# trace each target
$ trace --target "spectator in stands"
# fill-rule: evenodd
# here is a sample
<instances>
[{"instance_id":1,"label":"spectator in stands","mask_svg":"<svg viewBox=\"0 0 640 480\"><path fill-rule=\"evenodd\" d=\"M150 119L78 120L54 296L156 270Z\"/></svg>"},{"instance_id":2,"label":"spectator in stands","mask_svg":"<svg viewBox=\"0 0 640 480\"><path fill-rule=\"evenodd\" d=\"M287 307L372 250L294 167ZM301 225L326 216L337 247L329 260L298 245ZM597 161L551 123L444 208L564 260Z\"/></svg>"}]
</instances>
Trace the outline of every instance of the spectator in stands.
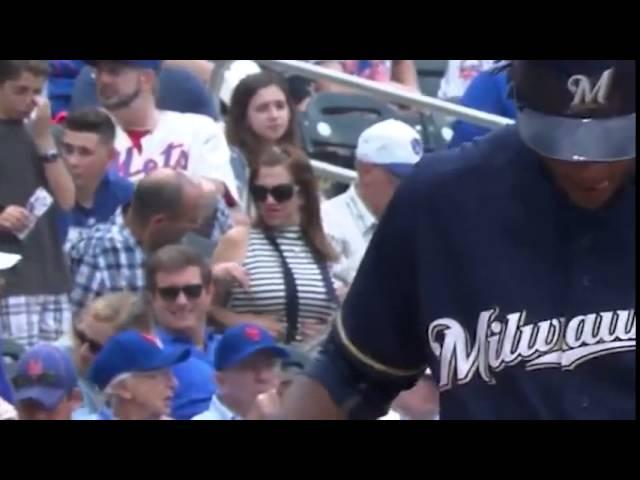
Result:
<instances>
[{"instance_id":1,"label":"spectator in stands","mask_svg":"<svg viewBox=\"0 0 640 480\"><path fill-rule=\"evenodd\" d=\"M19 360L13 382L15 392L16 406L20 420L70 420L73 411L80 400L80 394L77 388L77 379L70 356L58 347L48 344L38 344L26 352Z\"/></svg>"},{"instance_id":2,"label":"spectator in stands","mask_svg":"<svg viewBox=\"0 0 640 480\"><path fill-rule=\"evenodd\" d=\"M325 67L344 73L402 88L410 91L419 92L419 84L415 65L413 60L321 60L313 62ZM325 91L338 92L353 92L353 89L328 81L318 81L316 84L316 90L321 92Z\"/></svg>"},{"instance_id":3,"label":"spectator in stands","mask_svg":"<svg viewBox=\"0 0 640 480\"><path fill-rule=\"evenodd\" d=\"M73 283L71 299L75 311L81 310L90 300L111 292L125 291L140 292L144 287L144 277L143 264L146 254L167 245L178 242L188 232L193 230L200 224L203 208L202 192L200 186L180 171L162 169L151 174L140 181L136 188L130 207L119 210L112 222L94 227L85 237L71 247L69 257Z\"/></svg>"},{"instance_id":4,"label":"spectator in stands","mask_svg":"<svg viewBox=\"0 0 640 480\"><path fill-rule=\"evenodd\" d=\"M158 73L162 62L158 60L95 60L97 92L101 103L114 117L118 125L115 142L116 154L113 166L119 173L133 181L137 181L158 168L167 168L183 171L195 178L205 180L216 186L214 192L224 197L231 207L238 199L236 183L230 161L230 152L221 126L211 119L201 115L181 113L157 109L155 96L158 86Z\"/></svg>"},{"instance_id":5,"label":"spectator in stands","mask_svg":"<svg viewBox=\"0 0 640 480\"><path fill-rule=\"evenodd\" d=\"M149 310L145 308L140 298L129 292L108 294L93 301L77 315L71 340L65 339L58 343L60 347L66 349L72 357L78 378L78 384L82 397L82 402L73 413L73 420L87 419L98 413L104 404L104 400L99 389L88 380L88 372L96 357L108 339L117 333L125 330L132 329L147 333L151 333L153 329L153 320Z\"/></svg>"},{"instance_id":6,"label":"spectator in stands","mask_svg":"<svg viewBox=\"0 0 640 480\"><path fill-rule=\"evenodd\" d=\"M104 420L156 420L169 419L173 397L176 387L176 380L171 369L189 358L190 350L165 349L157 337L134 330L127 330L110 338L97 356L89 372L89 379L104 392L107 409L103 409L95 419Z\"/></svg>"},{"instance_id":7,"label":"spectator in stands","mask_svg":"<svg viewBox=\"0 0 640 480\"><path fill-rule=\"evenodd\" d=\"M481 73L473 80L461 99L461 104L471 108L513 119L517 118L515 104L510 94L510 81L508 71L504 70L490 70ZM453 136L449 144L449 148L453 148L489 133L491 130L465 121L457 120L452 124Z\"/></svg>"},{"instance_id":8,"label":"spectator in stands","mask_svg":"<svg viewBox=\"0 0 640 480\"><path fill-rule=\"evenodd\" d=\"M72 179L58 155L50 129L50 104L41 95L48 72L47 62L40 60L0 60L0 183L0 251L21 254L24 260L13 268L3 273L6 283L4 295L0 300L0 330L4 336L28 346L38 343L57 340L70 325L71 315L68 296L69 283L60 240L57 232L55 208L46 208L51 199L63 210L70 210L75 202L75 190ZM31 213L28 208L45 209L39 217ZM29 205L30 200L37 191L39 200Z\"/></svg>"},{"instance_id":9,"label":"spectator in stands","mask_svg":"<svg viewBox=\"0 0 640 480\"><path fill-rule=\"evenodd\" d=\"M226 125L226 134L230 145L238 150L245 159L236 165L239 188L244 194L245 206L248 206L247 189L249 173L250 169L255 167L259 158L271 147L284 144L299 145L299 137L295 115L295 107L289 94L287 84L280 75L267 71L247 76L239 82L233 92Z\"/></svg>"},{"instance_id":10,"label":"spectator in stands","mask_svg":"<svg viewBox=\"0 0 640 480\"><path fill-rule=\"evenodd\" d=\"M208 82L203 82L201 78L192 70L165 60L158 74L157 106L161 110L166 110L184 113L190 113L204 115L217 121L221 119L218 103L210 93L208 89ZM95 71L92 66L87 66L81 70L76 80L71 99L70 111L99 106L96 84Z\"/></svg>"},{"instance_id":11,"label":"spectator in stands","mask_svg":"<svg viewBox=\"0 0 640 480\"><path fill-rule=\"evenodd\" d=\"M279 375L279 360L288 357L288 351L278 345L268 331L258 326L249 324L241 324L227 330L221 338L215 351L214 364L218 389L207 411L192 418L196 420L240 420L249 418L259 395L276 390L280 382Z\"/></svg>"},{"instance_id":12,"label":"spectator in stands","mask_svg":"<svg viewBox=\"0 0 640 480\"><path fill-rule=\"evenodd\" d=\"M72 176L76 189L76 204L70 212L60 212L58 218L59 229L63 240L67 239L66 249L75 242L90 228L97 224L106 223L116 212L119 207L131 201L134 189L133 183L107 168L114 154L115 125L107 112L94 108L73 112L65 119L61 148L62 156Z\"/></svg>"},{"instance_id":13,"label":"spectator in stands","mask_svg":"<svg viewBox=\"0 0 640 480\"><path fill-rule=\"evenodd\" d=\"M492 67L495 61L493 60L449 60L449 61L438 92L438 97L444 100L455 102L459 101L472 81L479 73Z\"/></svg>"},{"instance_id":14,"label":"spectator in stands","mask_svg":"<svg viewBox=\"0 0 640 480\"><path fill-rule=\"evenodd\" d=\"M158 325L156 332L165 347L172 348L189 349L192 355L188 360L174 368L174 374L178 382L172 409L173 417L177 419L189 419L207 409L215 390L213 379L213 364L214 352L218 337L213 330L207 327L207 314L213 298L214 290L212 270L202 257L188 247L177 245L170 245L160 249L150 257L145 267L146 289L151 300L154 314Z\"/></svg>"},{"instance_id":15,"label":"spectator in stands","mask_svg":"<svg viewBox=\"0 0 640 480\"><path fill-rule=\"evenodd\" d=\"M214 265L223 262L235 262L244 266L250 280L250 287L218 288L220 306L212 307L216 319L228 327L247 322L263 326L281 342L311 345L325 334L337 312L339 301L329 271L329 265L335 258L335 253L323 230L320 215L318 187L310 163L303 152L293 146L271 147L259 161L257 168L251 171L250 192L256 207L257 217L252 228L237 227L229 231L222 239L214 257Z\"/></svg>"},{"instance_id":16,"label":"spectator in stands","mask_svg":"<svg viewBox=\"0 0 640 480\"><path fill-rule=\"evenodd\" d=\"M402 178L410 174L414 166L422 156L423 148L420 135L410 126L397 120L391 119L376 124L365 130L359 138L355 154L358 179L346 192L322 204L322 217L325 230L339 256L339 260L333 267L333 276L345 285L350 285L353 280L379 219L384 212Z\"/></svg>"}]
</instances>

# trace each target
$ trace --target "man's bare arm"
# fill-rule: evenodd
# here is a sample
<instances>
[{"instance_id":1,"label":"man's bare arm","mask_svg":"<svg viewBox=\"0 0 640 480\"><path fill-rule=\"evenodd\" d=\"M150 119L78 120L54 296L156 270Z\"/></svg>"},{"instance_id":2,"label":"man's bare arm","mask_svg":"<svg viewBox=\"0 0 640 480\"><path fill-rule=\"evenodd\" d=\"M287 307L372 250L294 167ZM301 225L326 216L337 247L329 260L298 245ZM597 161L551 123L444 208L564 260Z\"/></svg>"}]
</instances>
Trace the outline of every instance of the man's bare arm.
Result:
<instances>
[{"instance_id":1,"label":"man's bare arm","mask_svg":"<svg viewBox=\"0 0 640 480\"><path fill-rule=\"evenodd\" d=\"M284 420L346 420L347 416L334 402L327 391L320 383L306 376L299 376L293 383L284 396L282 408L277 418Z\"/></svg>"}]
</instances>

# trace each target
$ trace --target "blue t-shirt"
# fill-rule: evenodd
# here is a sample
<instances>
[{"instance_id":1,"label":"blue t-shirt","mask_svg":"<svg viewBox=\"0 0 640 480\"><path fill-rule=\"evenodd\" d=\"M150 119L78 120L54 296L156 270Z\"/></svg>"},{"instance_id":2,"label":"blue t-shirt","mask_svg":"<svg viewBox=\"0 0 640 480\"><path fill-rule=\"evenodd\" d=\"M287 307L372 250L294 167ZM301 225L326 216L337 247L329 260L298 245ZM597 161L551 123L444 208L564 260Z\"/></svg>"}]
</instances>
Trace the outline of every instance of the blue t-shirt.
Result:
<instances>
[{"instance_id":1,"label":"blue t-shirt","mask_svg":"<svg viewBox=\"0 0 640 480\"><path fill-rule=\"evenodd\" d=\"M177 386L174 396L171 416L177 420L189 420L208 409L211 403L211 399L216 392L213 364L213 357L219 338L213 331L208 331L206 337L206 343L204 351L196 347L189 339L173 334L162 328L158 328L156 333L166 348L183 348L188 347L191 351L191 357L186 361L175 366L172 370L177 382Z\"/></svg>"},{"instance_id":2,"label":"blue t-shirt","mask_svg":"<svg viewBox=\"0 0 640 480\"><path fill-rule=\"evenodd\" d=\"M59 210L57 220L59 230L63 244L67 239L72 242L85 231L98 224L107 222L115 213L119 207L130 202L133 198L134 186L132 182L110 170L106 174L96 190L93 207L87 208L77 204L70 212Z\"/></svg>"},{"instance_id":3,"label":"blue t-shirt","mask_svg":"<svg viewBox=\"0 0 640 480\"><path fill-rule=\"evenodd\" d=\"M159 85L157 103L158 109L187 113L194 113L208 116L216 120L220 120L219 106L200 79L192 72L183 68L171 67L163 67L160 71L158 79ZM97 96L95 79L93 75L93 68L85 67L80 73L75 83L71 103L71 112L82 108L99 106L99 102Z\"/></svg>"},{"instance_id":4,"label":"blue t-shirt","mask_svg":"<svg viewBox=\"0 0 640 480\"><path fill-rule=\"evenodd\" d=\"M429 367L440 387L441 419L633 419L636 414L635 265L636 179L631 177L605 206L592 211L576 207L556 184L538 156L524 145L513 125L455 149L426 156L400 186L378 226L345 301L335 334L345 354L368 375L400 384L416 378Z\"/></svg>"},{"instance_id":5,"label":"blue t-shirt","mask_svg":"<svg viewBox=\"0 0 640 480\"><path fill-rule=\"evenodd\" d=\"M485 71L477 75L465 92L461 100L463 106L513 119L516 119L516 110L514 102L509 96L509 79L506 71L499 72ZM449 144L449 148L453 148L489 133L490 129L457 119L452 126L454 134Z\"/></svg>"}]
</instances>

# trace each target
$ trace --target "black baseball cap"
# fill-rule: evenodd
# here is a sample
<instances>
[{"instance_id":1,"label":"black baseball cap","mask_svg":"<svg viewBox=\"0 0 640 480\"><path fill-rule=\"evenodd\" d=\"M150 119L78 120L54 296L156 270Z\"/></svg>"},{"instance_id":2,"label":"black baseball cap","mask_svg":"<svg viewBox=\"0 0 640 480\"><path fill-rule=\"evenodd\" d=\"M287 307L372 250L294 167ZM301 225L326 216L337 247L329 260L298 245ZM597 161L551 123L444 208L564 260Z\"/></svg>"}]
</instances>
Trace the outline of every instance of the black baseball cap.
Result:
<instances>
[{"instance_id":1,"label":"black baseball cap","mask_svg":"<svg viewBox=\"0 0 640 480\"><path fill-rule=\"evenodd\" d=\"M513 60L512 71L515 98L518 110L517 117L517 127L524 142L533 150L546 157L562 160L578 162L590 161L605 162L634 159L636 154L635 141L636 132L635 105L635 61L625 60Z\"/></svg>"}]
</instances>

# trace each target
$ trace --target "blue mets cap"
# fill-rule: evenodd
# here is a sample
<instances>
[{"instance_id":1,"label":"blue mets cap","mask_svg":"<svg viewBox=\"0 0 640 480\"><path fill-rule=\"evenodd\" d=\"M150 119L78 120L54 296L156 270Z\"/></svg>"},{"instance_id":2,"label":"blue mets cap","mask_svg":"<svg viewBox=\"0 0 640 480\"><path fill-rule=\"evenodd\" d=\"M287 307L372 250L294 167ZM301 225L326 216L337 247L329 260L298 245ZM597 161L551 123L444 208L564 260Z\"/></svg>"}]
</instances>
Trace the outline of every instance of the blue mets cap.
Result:
<instances>
[{"instance_id":1,"label":"blue mets cap","mask_svg":"<svg viewBox=\"0 0 640 480\"><path fill-rule=\"evenodd\" d=\"M518 108L517 126L523 140L531 149L548 158L571 161L604 162L633 159L636 153L635 144L636 129L635 112L635 61L623 60L516 60L512 74L515 88L515 97Z\"/></svg>"},{"instance_id":2,"label":"blue mets cap","mask_svg":"<svg viewBox=\"0 0 640 480\"><path fill-rule=\"evenodd\" d=\"M271 334L266 330L260 326L249 324L241 324L228 329L219 341L214 354L214 368L218 371L222 371L234 366L258 352L269 352L278 358L289 358L289 353L285 348L279 345Z\"/></svg>"},{"instance_id":3,"label":"blue mets cap","mask_svg":"<svg viewBox=\"0 0 640 480\"><path fill-rule=\"evenodd\" d=\"M167 369L185 361L189 358L190 352L188 348L182 349L165 349L157 337L134 330L127 330L110 338L95 359L89 373L89 380L101 389L105 389L116 377L128 373L148 372Z\"/></svg>"},{"instance_id":4,"label":"blue mets cap","mask_svg":"<svg viewBox=\"0 0 640 480\"><path fill-rule=\"evenodd\" d=\"M74 366L68 353L57 347L49 344L39 344L30 349L21 357L16 366L15 374L12 379L15 393L15 400L19 402L27 400L35 400L47 409L52 410L56 408L66 396L70 394L77 385L77 379Z\"/></svg>"},{"instance_id":5,"label":"blue mets cap","mask_svg":"<svg viewBox=\"0 0 640 480\"><path fill-rule=\"evenodd\" d=\"M148 69L156 71L156 72L160 70L163 60L85 60L86 63L93 66L97 66L101 62L107 61L120 63L128 66L133 68Z\"/></svg>"}]
</instances>

